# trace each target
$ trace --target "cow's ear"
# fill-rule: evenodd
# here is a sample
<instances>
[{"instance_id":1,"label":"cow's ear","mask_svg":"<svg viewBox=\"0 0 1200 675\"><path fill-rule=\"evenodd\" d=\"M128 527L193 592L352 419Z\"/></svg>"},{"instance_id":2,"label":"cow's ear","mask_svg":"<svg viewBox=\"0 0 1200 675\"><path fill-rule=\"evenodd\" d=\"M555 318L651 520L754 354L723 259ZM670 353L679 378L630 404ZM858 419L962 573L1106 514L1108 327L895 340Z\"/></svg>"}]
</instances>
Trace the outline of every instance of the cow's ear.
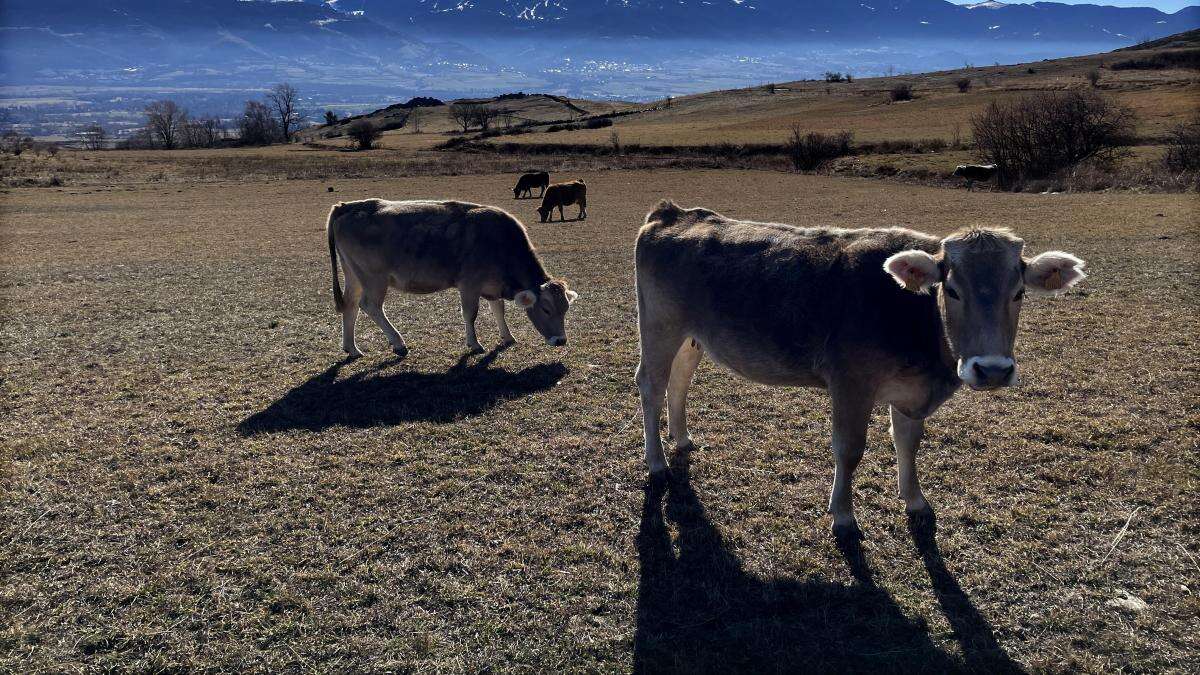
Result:
<instances>
[{"instance_id":1,"label":"cow's ear","mask_svg":"<svg viewBox=\"0 0 1200 675\"><path fill-rule=\"evenodd\" d=\"M521 307L525 309L529 309L535 305L537 301L537 296L535 292L530 290L524 290L517 293L514 298L515 302Z\"/></svg>"},{"instance_id":2,"label":"cow's ear","mask_svg":"<svg viewBox=\"0 0 1200 675\"><path fill-rule=\"evenodd\" d=\"M567 300L569 305L573 303L579 296L577 292L568 289L565 292Z\"/></svg>"},{"instance_id":3,"label":"cow's ear","mask_svg":"<svg viewBox=\"0 0 1200 675\"><path fill-rule=\"evenodd\" d=\"M1083 269L1085 262L1072 254L1060 251L1050 251L1025 261L1024 281L1027 287L1036 294L1045 295L1058 295L1087 277Z\"/></svg>"},{"instance_id":4,"label":"cow's ear","mask_svg":"<svg viewBox=\"0 0 1200 675\"><path fill-rule=\"evenodd\" d=\"M925 251L915 250L906 250L893 255L884 262L884 270L902 287L912 292L919 293L928 293L932 286L941 281L941 270L937 259Z\"/></svg>"}]
</instances>

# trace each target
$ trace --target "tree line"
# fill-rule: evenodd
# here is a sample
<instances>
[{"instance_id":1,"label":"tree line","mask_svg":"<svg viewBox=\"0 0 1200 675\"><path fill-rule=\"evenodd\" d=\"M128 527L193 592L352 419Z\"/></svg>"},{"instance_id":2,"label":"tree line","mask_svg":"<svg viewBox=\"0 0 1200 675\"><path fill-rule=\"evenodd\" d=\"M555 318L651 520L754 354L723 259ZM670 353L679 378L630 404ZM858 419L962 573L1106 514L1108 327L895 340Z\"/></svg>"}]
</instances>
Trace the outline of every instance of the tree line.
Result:
<instances>
[{"instance_id":1,"label":"tree line","mask_svg":"<svg viewBox=\"0 0 1200 675\"><path fill-rule=\"evenodd\" d=\"M144 110L145 126L122 145L131 148L160 148L164 149L213 147L231 137L228 128L216 116L192 117L187 110L173 100L163 99L148 104ZM242 145L265 145L278 142L291 142L303 122L304 114L300 108L298 90L288 83L281 83L269 90L262 100L246 100L241 116L236 119L236 140ZM102 128L90 129L84 131L84 143L97 149L103 145L104 132Z\"/></svg>"}]
</instances>

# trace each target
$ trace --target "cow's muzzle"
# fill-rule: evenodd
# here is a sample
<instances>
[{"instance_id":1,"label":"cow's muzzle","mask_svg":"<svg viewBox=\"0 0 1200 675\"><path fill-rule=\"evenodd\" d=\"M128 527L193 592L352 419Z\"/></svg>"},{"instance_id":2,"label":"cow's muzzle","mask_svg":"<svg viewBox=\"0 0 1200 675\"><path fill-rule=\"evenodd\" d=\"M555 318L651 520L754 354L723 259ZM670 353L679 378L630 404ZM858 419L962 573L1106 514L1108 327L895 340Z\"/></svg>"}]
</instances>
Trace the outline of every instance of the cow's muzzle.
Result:
<instances>
[{"instance_id":1,"label":"cow's muzzle","mask_svg":"<svg viewBox=\"0 0 1200 675\"><path fill-rule=\"evenodd\" d=\"M974 390L992 390L1017 384L1017 370L1015 362L1011 357L994 355L972 357L958 362L958 374L961 380Z\"/></svg>"},{"instance_id":2,"label":"cow's muzzle","mask_svg":"<svg viewBox=\"0 0 1200 675\"><path fill-rule=\"evenodd\" d=\"M561 346L565 346L567 343L567 338L564 336L555 336L547 338L547 344L554 347Z\"/></svg>"}]
</instances>

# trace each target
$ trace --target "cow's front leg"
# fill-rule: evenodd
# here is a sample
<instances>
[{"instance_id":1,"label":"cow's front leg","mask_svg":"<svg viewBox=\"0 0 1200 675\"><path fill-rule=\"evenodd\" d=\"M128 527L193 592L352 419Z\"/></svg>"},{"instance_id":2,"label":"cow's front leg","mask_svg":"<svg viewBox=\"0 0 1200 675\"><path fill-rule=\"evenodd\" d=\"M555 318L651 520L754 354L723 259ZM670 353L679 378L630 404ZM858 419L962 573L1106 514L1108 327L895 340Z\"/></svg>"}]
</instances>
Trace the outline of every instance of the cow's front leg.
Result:
<instances>
[{"instance_id":1,"label":"cow's front leg","mask_svg":"<svg viewBox=\"0 0 1200 675\"><path fill-rule=\"evenodd\" d=\"M924 420L911 419L892 406L890 410L891 427L890 431L896 451L899 495L905 503L907 512L912 516L932 514L932 510L925 498L919 484L915 464L917 452L924 432Z\"/></svg>"},{"instance_id":2,"label":"cow's front leg","mask_svg":"<svg viewBox=\"0 0 1200 675\"><path fill-rule=\"evenodd\" d=\"M489 300L489 305L498 327L502 345L510 345L516 342L510 331L505 319L505 308L503 299L497 299L495 300Z\"/></svg>"},{"instance_id":3,"label":"cow's front leg","mask_svg":"<svg viewBox=\"0 0 1200 675\"><path fill-rule=\"evenodd\" d=\"M829 503L833 534L839 538L862 537L854 515L852 499L852 485L853 475L863 456L873 400L871 394L852 389L848 391L831 386L832 408L832 445L835 462L834 480Z\"/></svg>"},{"instance_id":4,"label":"cow's front leg","mask_svg":"<svg viewBox=\"0 0 1200 675\"><path fill-rule=\"evenodd\" d=\"M460 290L461 308L462 317L465 325L466 345L471 352L480 352L484 351L477 338L475 324L478 312L479 293L471 290Z\"/></svg>"}]
</instances>

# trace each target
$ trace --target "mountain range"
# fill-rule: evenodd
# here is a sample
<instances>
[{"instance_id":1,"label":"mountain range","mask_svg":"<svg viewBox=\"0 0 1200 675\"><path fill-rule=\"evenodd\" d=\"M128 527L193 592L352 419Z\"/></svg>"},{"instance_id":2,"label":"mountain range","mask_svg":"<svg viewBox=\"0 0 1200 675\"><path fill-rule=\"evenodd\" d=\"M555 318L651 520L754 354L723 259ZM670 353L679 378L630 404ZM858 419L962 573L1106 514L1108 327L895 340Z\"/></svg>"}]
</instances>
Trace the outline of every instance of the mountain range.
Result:
<instances>
[{"instance_id":1,"label":"mountain range","mask_svg":"<svg viewBox=\"0 0 1200 675\"><path fill-rule=\"evenodd\" d=\"M323 4L344 12L355 12L396 29L409 29L421 34L498 38L536 35L551 40L557 32L571 37L689 39L701 37L741 41L761 38L810 40L891 39L920 40L933 39L1075 41L1129 43L1142 37L1167 35L1195 28L1200 20L1200 7L1189 7L1171 15L1152 8L1130 8L1056 3L1008 4L996 0L961 6L942 0L706 0L408 0L335 0Z\"/></svg>"},{"instance_id":2,"label":"mountain range","mask_svg":"<svg viewBox=\"0 0 1200 675\"><path fill-rule=\"evenodd\" d=\"M476 94L522 87L573 95L640 98L816 74L826 68L853 65L859 74L886 69L927 70L1002 59L1028 60L1110 49L1200 26L1200 6L1169 14L1153 9L1053 3L1014 4L992 1L962 6L938 0L5 0L0 3L0 79L5 84L171 87L262 86L283 79L329 87L368 85L403 93Z\"/></svg>"}]
</instances>

